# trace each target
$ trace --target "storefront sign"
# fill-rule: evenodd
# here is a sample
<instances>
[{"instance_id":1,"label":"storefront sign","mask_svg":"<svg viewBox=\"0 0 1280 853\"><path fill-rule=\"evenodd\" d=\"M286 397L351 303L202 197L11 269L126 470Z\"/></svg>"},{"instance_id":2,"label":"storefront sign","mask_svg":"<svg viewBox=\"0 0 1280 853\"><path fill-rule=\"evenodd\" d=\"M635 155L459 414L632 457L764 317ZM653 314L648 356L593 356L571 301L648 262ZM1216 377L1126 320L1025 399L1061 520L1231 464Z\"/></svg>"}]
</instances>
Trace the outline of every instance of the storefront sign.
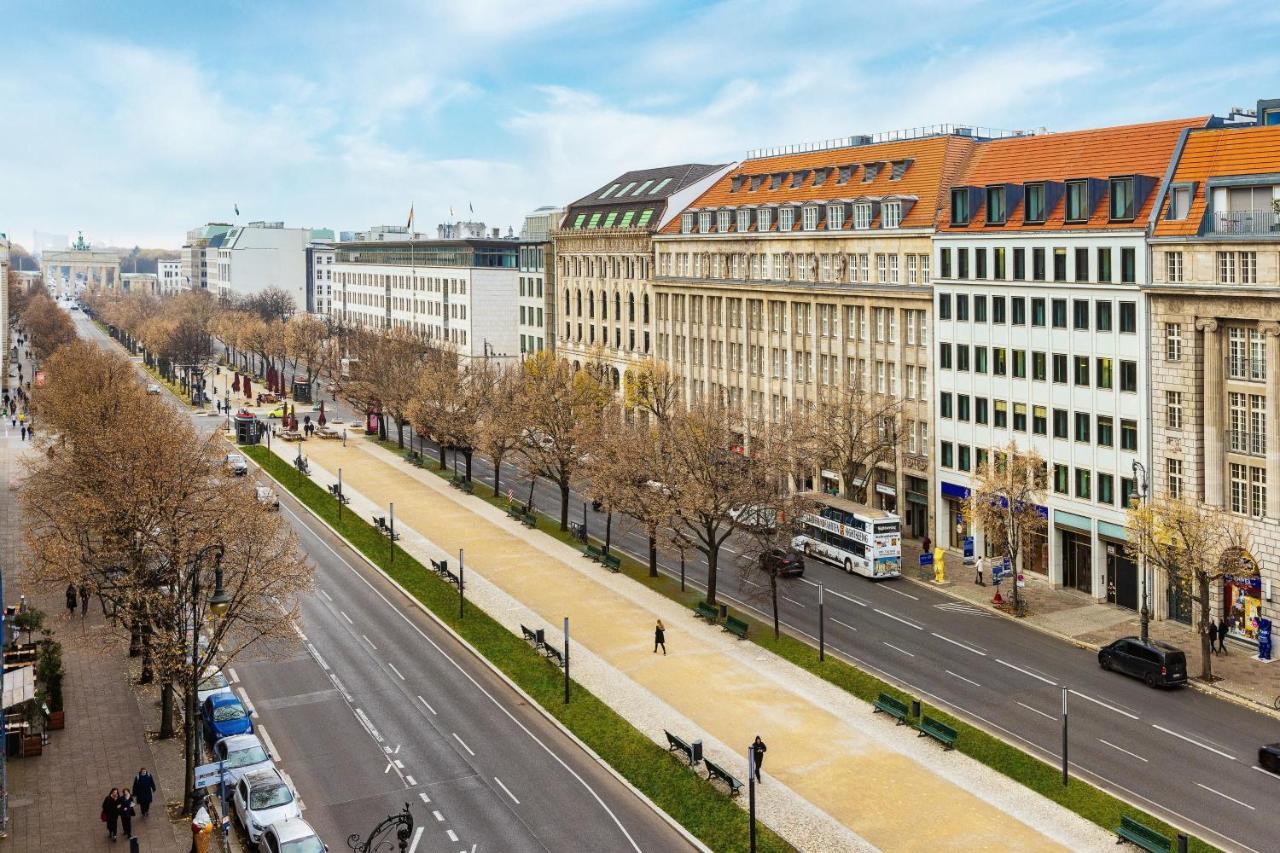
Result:
<instances>
[{"instance_id":1,"label":"storefront sign","mask_svg":"<svg viewBox=\"0 0 1280 853\"><path fill-rule=\"evenodd\" d=\"M890 496L896 496L896 489L892 486L882 483L876 483L876 490L878 493Z\"/></svg>"}]
</instances>

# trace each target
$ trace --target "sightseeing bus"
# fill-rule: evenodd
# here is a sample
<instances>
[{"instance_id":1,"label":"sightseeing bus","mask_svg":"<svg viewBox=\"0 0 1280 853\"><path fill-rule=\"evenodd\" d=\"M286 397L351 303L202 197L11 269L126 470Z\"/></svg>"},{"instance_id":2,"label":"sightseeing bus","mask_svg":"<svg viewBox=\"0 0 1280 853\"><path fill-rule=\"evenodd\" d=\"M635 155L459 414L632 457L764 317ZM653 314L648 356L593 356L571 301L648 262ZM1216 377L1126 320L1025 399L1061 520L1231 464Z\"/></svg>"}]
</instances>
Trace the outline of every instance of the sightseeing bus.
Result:
<instances>
[{"instance_id":1,"label":"sightseeing bus","mask_svg":"<svg viewBox=\"0 0 1280 853\"><path fill-rule=\"evenodd\" d=\"M804 513L801 520L802 531L794 537L792 545L806 554L843 568L846 572L876 579L896 578L901 575L900 520L896 514L864 506L840 497L815 493L804 496L814 504L814 511Z\"/></svg>"}]
</instances>

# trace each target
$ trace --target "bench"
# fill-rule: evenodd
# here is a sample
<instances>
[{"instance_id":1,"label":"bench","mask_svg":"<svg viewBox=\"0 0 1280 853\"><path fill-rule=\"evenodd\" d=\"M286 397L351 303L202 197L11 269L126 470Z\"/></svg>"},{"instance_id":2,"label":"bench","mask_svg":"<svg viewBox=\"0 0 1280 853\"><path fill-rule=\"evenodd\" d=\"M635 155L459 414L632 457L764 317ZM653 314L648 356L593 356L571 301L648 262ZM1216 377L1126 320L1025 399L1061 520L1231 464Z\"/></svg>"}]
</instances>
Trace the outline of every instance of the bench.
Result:
<instances>
[{"instance_id":1,"label":"bench","mask_svg":"<svg viewBox=\"0 0 1280 853\"><path fill-rule=\"evenodd\" d=\"M594 562L600 562L604 555L602 550L596 546L588 543L582 550L583 555L590 558Z\"/></svg>"},{"instance_id":2,"label":"bench","mask_svg":"<svg viewBox=\"0 0 1280 853\"><path fill-rule=\"evenodd\" d=\"M546 655L547 659L553 662L560 668L564 669L564 659L560 650L553 646L544 644L543 649Z\"/></svg>"},{"instance_id":3,"label":"bench","mask_svg":"<svg viewBox=\"0 0 1280 853\"><path fill-rule=\"evenodd\" d=\"M724 625L723 630L731 633L741 640L747 640L749 625L744 621L732 616L727 616Z\"/></svg>"},{"instance_id":4,"label":"bench","mask_svg":"<svg viewBox=\"0 0 1280 853\"><path fill-rule=\"evenodd\" d=\"M350 503L350 498L344 495L340 489L339 484L331 484L328 488L331 495L345 505Z\"/></svg>"},{"instance_id":5,"label":"bench","mask_svg":"<svg viewBox=\"0 0 1280 853\"><path fill-rule=\"evenodd\" d=\"M524 513L523 507L519 504L514 503L507 505L506 512L506 516L515 519L519 519Z\"/></svg>"},{"instance_id":6,"label":"bench","mask_svg":"<svg viewBox=\"0 0 1280 853\"><path fill-rule=\"evenodd\" d=\"M607 553L602 555L601 563L613 573L620 573L621 563L621 558L611 553Z\"/></svg>"},{"instance_id":7,"label":"bench","mask_svg":"<svg viewBox=\"0 0 1280 853\"><path fill-rule=\"evenodd\" d=\"M391 527L388 525L386 517L380 516L373 516L374 525L378 532L390 538L394 541L401 540L401 534L397 533L393 533Z\"/></svg>"},{"instance_id":8,"label":"bench","mask_svg":"<svg viewBox=\"0 0 1280 853\"><path fill-rule=\"evenodd\" d=\"M462 479L457 487L463 492L467 494L473 494L474 485L472 479Z\"/></svg>"},{"instance_id":9,"label":"bench","mask_svg":"<svg viewBox=\"0 0 1280 853\"><path fill-rule=\"evenodd\" d=\"M540 650L545 646L544 637L544 630L540 629L534 631L521 624L520 626L523 637L535 650Z\"/></svg>"},{"instance_id":10,"label":"bench","mask_svg":"<svg viewBox=\"0 0 1280 853\"><path fill-rule=\"evenodd\" d=\"M587 531L585 525L580 522L575 522L571 521L569 524L569 531L572 537L577 541L585 545L588 541Z\"/></svg>"},{"instance_id":11,"label":"bench","mask_svg":"<svg viewBox=\"0 0 1280 853\"><path fill-rule=\"evenodd\" d=\"M883 712L897 720L898 724L906 723L909 712L908 705L887 693L880 693L878 697L873 703L873 712Z\"/></svg>"},{"instance_id":12,"label":"bench","mask_svg":"<svg viewBox=\"0 0 1280 853\"><path fill-rule=\"evenodd\" d=\"M744 784L723 768L709 760L704 758L703 762L708 774L708 780L718 780L724 782L729 788L731 797L739 794L743 785Z\"/></svg>"},{"instance_id":13,"label":"bench","mask_svg":"<svg viewBox=\"0 0 1280 853\"><path fill-rule=\"evenodd\" d=\"M1119 840L1127 841L1151 853L1169 853L1172 849L1172 841L1154 830L1126 816L1121 816L1121 826L1116 830Z\"/></svg>"},{"instance_id":14,"label":"bench","mask_svg":"<svg viewBox=\"0 0 1280 853\"><path fill-rule=\"evenodd\" d=\"M537 527L537 523L536 516L531 512L525 512L520 517L520 521L524 526L532 529Z\"/></svg>"},{"instance_id":15,"label":"bench","mask_svg":"<svg viewBox=\"0 0 1280 853\"><path fill-rule=\"evenodd\" d=\"M712 624L718 622L718 611L716 607L707 603L706 601L699 601L695 609L694 615L707 621Z\"/></svg>"},{"instance_id":16,"label":"bench","mask_svg":"<svg viewBox=\"0 0 1280 853\"><path fill-rule=\"evenodd\" d=\"M309 465L307 461L304 457L299 456L295 458L294 463L295 468L301 473L305 475L309 475Z\"/></svg>"},{"instance_id":17,"label":"bench","mask_svg":"<svg viewBox=\"0 0 1280 853\"><path fill-rule=\"evenodd\" d=\"M664 729L664 733L668 741L669 746L668 752L681 752L687 759L689 766L694 766L696 763L693 746L688 742Z\"/></svg>"},{"instance_id":18,"label":"bench","mask_svg":"<svg viewBox=\"0 0 1280 853\"><path fill-rule=\"evenodd\" d=\"M957 738L957 730L924 714L918 726L918 736L928 736L943 744L946 750L952 749Z\"/></svg>"}]
</instances>

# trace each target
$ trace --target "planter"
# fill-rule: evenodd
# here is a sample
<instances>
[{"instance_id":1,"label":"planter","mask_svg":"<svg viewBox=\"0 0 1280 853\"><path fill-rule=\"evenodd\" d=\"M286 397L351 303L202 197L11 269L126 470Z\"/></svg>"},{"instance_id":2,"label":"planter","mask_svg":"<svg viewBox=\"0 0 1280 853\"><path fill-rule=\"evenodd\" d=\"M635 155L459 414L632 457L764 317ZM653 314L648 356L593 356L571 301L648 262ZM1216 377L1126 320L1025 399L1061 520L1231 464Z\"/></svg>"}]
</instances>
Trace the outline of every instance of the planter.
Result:
<instances>
[{"instance_id":1,"label":"planter","mask_svg":"<svg viewBox=\"0 0 1280 853\"><path fill-rule=\"evenodd\" d=\"M63 730L65 727L65 711L51 711L48 716L47 727L50 730Z\"/></svg>"}]
</instances>

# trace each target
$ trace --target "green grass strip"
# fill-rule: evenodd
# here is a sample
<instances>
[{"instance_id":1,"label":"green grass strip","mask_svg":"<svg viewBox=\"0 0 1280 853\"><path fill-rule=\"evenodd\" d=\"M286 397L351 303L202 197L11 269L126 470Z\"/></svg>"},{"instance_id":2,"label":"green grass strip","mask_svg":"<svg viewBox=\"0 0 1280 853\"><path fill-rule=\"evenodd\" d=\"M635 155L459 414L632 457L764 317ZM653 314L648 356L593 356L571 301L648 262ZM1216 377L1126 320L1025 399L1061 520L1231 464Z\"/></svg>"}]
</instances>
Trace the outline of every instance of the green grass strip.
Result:
<instances>
[{"instance_id":1,"label":"green grass strip","mask_svg":"<svg viewBox=\"0 0 1280 853\"><path fill-rule=\"evenodd\" d=\"M571 704L563 704L563 672L535 652L529 645L475 606L468 606L465 618L458 618L458 591L397 547L394 565L388 566L389 548L386 537L348 508L339 521L337 503L330 494L264 447L241 448L270 475L459 634L638 789L713 851L746 851L749 847L748 815L719 790L687 768L578 683L573 683ZM761 851L787 851L795 849L761 823L757 847Z\"/></svg>"},{"instance_id":2,"label":"green grass strip","mask_svg":"<svg viewBox=\"0 0 1280 853\"><path fill-rule=\"evenodd\" d=\"M922 702L922 712L954 728L959 735L954 748L1107 830L1114 831L1120 826L1120 816L1126 815L1176 841L1178 830L1161 820L1078 778L1071 777L1067 786L1062 785L1060 767L1051 765L1031 754L950 713ZM821 662L814 646L785 632L775 641L771 625L750 614L732 611L750 624L750 641L869 703L885 692L909 705L916 697L830 654ZM692 609L704 596L692 587L681 592L677 581L664 574L657 578L648 577L648 565L615 550L622 559L622 572L634 580ZM559 530L558 505L544 508L556 514L540 516L537 529L576 548L582 547L568 532ZM500 508L506 508L506 497L494 497L492 488L474 481L475 495ZM1219 849L1200 839L1189 837L1189 850L1203 853ZM393 441L379 439L378 444L391 451L407 456ZM441 471L435 463L428 462L429 469L446 479L452 475L452 469ZM590 537L596 544L604 544L597 536ZM760 607L767 610L770 605L762 600Z\"/></svg>"}]
</instances>

